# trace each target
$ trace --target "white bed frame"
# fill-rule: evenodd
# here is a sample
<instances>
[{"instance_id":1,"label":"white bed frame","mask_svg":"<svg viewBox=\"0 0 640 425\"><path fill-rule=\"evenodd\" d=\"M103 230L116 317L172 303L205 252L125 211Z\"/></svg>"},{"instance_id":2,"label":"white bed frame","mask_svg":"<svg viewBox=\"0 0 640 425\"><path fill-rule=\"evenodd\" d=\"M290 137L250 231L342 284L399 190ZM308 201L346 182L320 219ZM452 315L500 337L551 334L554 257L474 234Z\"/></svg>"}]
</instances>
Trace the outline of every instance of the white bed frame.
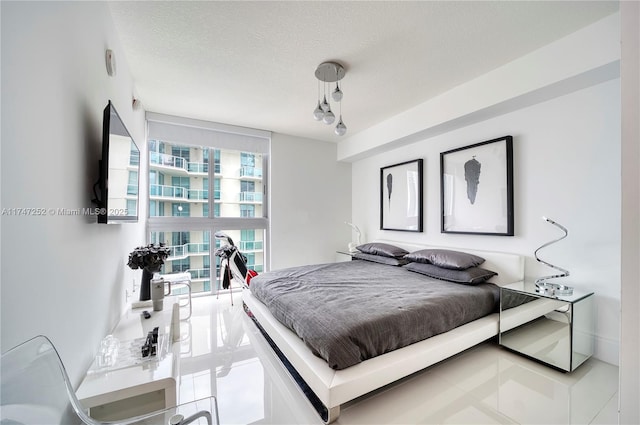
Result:
<instances>
[{"instance_id":1,"label":"white bed frame","mask_svg":"<svg viewBox=\"0 0 640 425\"><path fill-rule=\"evenodd\" d=\"M479 319L450 331L373 358L342 370L334 370L322 359L314 355L299 337L274 318L263 304L253 296L250 290L243 290L244 307L249 311L267 339L272 341L283 356L285 365L294 368L292 375L298 382L300 377L305 381L301 386L307 385L323 405L319 407L313 396L308 397L326 424L334 421L340 415L340 405L430 366L493 337L498 334L498 312ZM380 240L376 242L389 243L403 248L411 252L419 249L434 248L457 250L481 256L487 260L480 266L499 273L488 281L500 286L524 280L524 257L516 254L445 247L418 245L386 240Z\"/></svg>"}]
</instances>

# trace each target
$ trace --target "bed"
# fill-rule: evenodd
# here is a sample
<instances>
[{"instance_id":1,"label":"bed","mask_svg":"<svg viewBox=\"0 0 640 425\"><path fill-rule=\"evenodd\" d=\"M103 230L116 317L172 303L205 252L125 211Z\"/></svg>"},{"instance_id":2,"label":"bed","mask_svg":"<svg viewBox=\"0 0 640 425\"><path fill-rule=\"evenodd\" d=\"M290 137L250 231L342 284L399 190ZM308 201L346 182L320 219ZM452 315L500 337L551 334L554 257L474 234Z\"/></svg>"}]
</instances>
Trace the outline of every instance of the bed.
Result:
<instances>
[{"instance_id":1,"label":"bed","mask_svg":"<svg viewBox=\"0 0 640 425\"><path fill-rule=\"evenodd\" d=\"M346 265L315 265L266 273L257 281L252 280L252 287L243 291L244 308L324 421L330 423L339 417L341 405L434 364L498 335L498 314L494 308L491 312L471 312L466 324L451 323L452 329L444 332L440 329L427 330L427 336L417 336L415 341L407 340L411 335L392 332L394 342L380 349L369 344L369 340L358 342L368 354L342 354L325 348L325 339L315 337L307 328L310 324L297 325L288 318L297 310L304 315L306 309L311 322L317 321L316 327L337 327L346 316L364 316L364 322L354 325L359 333L368 323L376 320L377 310L384 308L385 301L376 303L355 314L344 309L349 307L349 303L358 304L364 301L357 298L357 293L364 291L355 280L351 281L350 270L357 274L364 273L361 264L370 262L358 260ZM475 285L486 299L495 298L498 286L524 280L524 258L520 255L498 252L420 245L384 240L375 242L402 248L409 253L425 249L441 249L461 251L484 258L481 268L498 272L485 284ZM403 267L370 263L373 273L378 275L383 285L393 280L394 286L386 286L390 292L402 292L401 286L394 283L408 279L409 285L422 286L414 279L424 279L434 286L444 283L407 270ZM299 283L309 280L308 276L326 272L330 274L322 276L330 285L348 287L328 301L317 298L312 289L310 298L299 302L302 306L286 305L286 299L299 300L302 293ZM337 322L324 322L320 319L314 321L318 309L328 310L329 305L341 306L329 314L337 317ZM286 291L268 296L259 292L272 281L281 281ZM415 304L417 310L421 304L414 301L422 296L417 294L404 301L397 301L395 295L387 301L392 310L403 309L396 303ZM400 327L413 330L416 319L423 312L417 311L402 319ZM468 286L446 282L443 284L457 289ZM347 345L354 336L348 336L339 345ZM433 317L443 316L446 312L442 310ZM273 304L283 302L272 311ZM396 344L395 339L404 340Z\"/></svg>"}]
</instances>

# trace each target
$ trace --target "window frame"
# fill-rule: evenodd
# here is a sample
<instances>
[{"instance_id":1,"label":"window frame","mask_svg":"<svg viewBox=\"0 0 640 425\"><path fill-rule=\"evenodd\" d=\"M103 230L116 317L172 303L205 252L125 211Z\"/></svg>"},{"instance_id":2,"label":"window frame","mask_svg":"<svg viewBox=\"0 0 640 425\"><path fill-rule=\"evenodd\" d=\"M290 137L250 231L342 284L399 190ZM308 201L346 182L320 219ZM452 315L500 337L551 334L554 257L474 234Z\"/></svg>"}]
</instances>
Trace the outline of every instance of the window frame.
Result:
<instances>
[{"instance_id":1,"label":"window frame","mask_svg":"<svg viewBox=\"0 0 640 425\"><path fill-rule=\"evenodd\" d=\"M214 235L216 231L235 230L251 230L264 231L263 256L263 267L265 271L269 270L270 247L269 190L270 177L269 169L271 133L266 131L243 128L222 124L169 116L153 113L147 113L147 134L145 146L149 154L152 140L158 140L157 146L166 151L165 143L205 149L209 152L203 155L209 157L207 184L210 195L206 201L208 205L208 217L192 217L150 216L150 191L148 190L146 200L147 206L146 234L147 242L151 239L151 232L183 232L200 231L209 232L210 242L209 262L210 266L210 290L202 293L209 294L216 292L217 285L215 267L216 263ZM263 193L261 217L215 217L215 204L223 204L214 197L215 190L216 150L233 150L241 153L262 155L262 181ZM147 155L147 174L149 174L151 156ZM181 130L186 130L183 138L174 136L181 134ZM251 149L256 143L259 148L255 150ZM191 135L195 136L193 140L186 140ZM163 130L167 133L167 137L162 137ZM149 190L151 184L147 182Z\"/></svg>"}]
</instances>

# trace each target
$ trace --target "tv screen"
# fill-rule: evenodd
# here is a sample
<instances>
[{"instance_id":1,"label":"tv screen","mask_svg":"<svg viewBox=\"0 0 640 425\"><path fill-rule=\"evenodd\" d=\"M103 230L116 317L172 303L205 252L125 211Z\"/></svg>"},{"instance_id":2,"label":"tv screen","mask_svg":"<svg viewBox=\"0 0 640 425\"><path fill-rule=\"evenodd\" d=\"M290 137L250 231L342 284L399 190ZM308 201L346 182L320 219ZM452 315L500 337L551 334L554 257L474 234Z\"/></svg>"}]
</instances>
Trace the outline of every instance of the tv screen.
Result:
<instances>
[{"instance_id":1,"label":"tv screen","mask_svg":"<svg viewBox=\"0 0 640 425\"><path fill-rule=\"evenodd\" d=\"M102 159L100 163L100 178L98 183L100 194L97 211L98 223L138 222L140 157L140 151L116 110L111 101L109 101L103 112L103 132Z\"/></svg>"}]
</instances>

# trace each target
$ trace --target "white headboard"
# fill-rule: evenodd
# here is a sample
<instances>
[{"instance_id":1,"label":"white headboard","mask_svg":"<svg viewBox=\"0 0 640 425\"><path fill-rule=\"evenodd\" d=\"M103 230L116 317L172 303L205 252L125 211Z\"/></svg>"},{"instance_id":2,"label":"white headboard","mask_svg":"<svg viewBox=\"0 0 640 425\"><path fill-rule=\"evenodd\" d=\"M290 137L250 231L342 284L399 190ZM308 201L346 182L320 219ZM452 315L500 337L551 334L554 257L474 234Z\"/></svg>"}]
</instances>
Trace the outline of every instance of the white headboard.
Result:
<instances>
[{"instance_id":1,"label":"white headboard","mask_svg":"<svg viewBox=\"0 0 640 425\"><path fill-rule=\"evenodd\" d=\"M426 245L422 245L396 241L380 239L375 241L394 245L411 252L422 249L444 249L465 252L485 258L485 261L480 267L497 272L497 276L493 277L488 281L500 286L524 280L524 270L525 258L518 254L499 252L494 251L474 250L465 248L461 248Z\"/></svg>"}]
</instances>

